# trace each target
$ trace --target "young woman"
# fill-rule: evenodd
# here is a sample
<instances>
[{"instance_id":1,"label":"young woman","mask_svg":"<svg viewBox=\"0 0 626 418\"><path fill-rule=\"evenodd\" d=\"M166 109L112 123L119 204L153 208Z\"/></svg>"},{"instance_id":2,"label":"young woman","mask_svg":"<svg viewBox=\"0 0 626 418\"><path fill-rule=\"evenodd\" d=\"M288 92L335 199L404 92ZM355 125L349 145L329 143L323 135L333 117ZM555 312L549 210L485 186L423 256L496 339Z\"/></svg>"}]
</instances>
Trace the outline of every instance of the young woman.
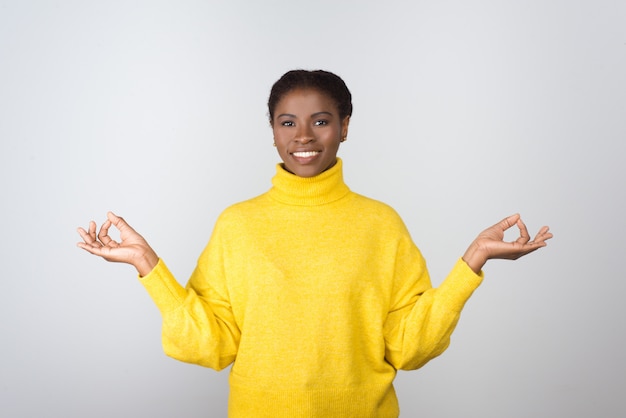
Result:
<instances>
[{"instance_id":1,"label":"young woman","mask_svg":"<svg viewBox=\"0 0 626 418\"><path fill-rule=\"evenodd\" d=\"M229 417L397 417L400 411L392 383L398 369L417 369L445 350L464 304L482 280L482 266L492 258L516 259L544 246L553 235L544 226L532 241L519 215L510 216L479 234L438 289L432 288L424 260L397 213L387 205L352 192L342 180L342 161L336 156L341 142L346 140L352 109L350 92L340 78L330 72L297 70L286 73L274 84L268 102L270 122L282 164L277 165L272 188L258 197L233 205L220 214L211 237L186 287L181 287L155 252L123 219L109 212L98 233L94 222L78 231L83 240L78 246L109 261L129 263L137 269L142 282L163 315L163 346L166 353L174 358L220 370L233 363L230 376ZM521 234L514 242L503 242L504 232L515 225ZM107 232L113 226L120 230L120 243L110 238Z\"/></svg>"}]
</instances>

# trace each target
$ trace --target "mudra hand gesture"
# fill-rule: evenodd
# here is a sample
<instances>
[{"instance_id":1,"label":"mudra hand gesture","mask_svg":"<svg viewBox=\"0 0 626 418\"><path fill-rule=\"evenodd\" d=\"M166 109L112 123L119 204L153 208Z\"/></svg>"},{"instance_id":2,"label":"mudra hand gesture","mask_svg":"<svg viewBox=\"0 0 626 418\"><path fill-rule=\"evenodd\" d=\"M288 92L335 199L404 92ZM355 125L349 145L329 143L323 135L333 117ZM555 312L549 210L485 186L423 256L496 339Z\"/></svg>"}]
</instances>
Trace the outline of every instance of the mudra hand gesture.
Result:
<instances>
[{"instance_id":1,"label":"mudra hand gesture","mask_svg":"<svg viewBox=\"0 0 626 418\"><path fill-rule=\"evenodd\" d=\"M128 263L134 266L142 277L148 274L158 262L158 256L142 236L138 233L120 217L108 211L107 218L97 234L95 221L91 221L87 230L79 227L78 232L84 241L76 244L81 248L108 261ZM519 214L515 214L508 217L480 233L464 254L463 259L473 271L479 272L489 259L506 259L515 260L538 249L547 245L546 241L553 237L547 226L542 227L531 242L528 231ZM504 242L504 232L514 226L518 226L521 235L514 242ZM113 240L109 235L109 230L112 225L120 231L120 242Z\"/></svg>"},{"instance_id":2,"label":"mudra hand gesture","mask_svg":"<svg viewBox=\"0 0 626 418\"><path fill-rule=\"evenodd\" d=\"M504 259L515 260L538 249L547 245L546 241L553 237L547 226L542 227L532 242L526 226L521 219L520 214L515 214L506 218L489 228L480 233L467 250L463 257L465 261L474 272L479 272L488 259ZM509 242L504 241L504 232L513 226L517 226L520 232L520 236L515 241Z\"/></svg>"},{"instance_id":3,"label":"mudra hand gesture","mask_svg":"<svg viewBox=\"0 0 626 418\"><path fill-rule=\"evenodd\" d=\"M142 236L126 223L123 218L117 216L111 212L107 212L107 219L102 225L96 235L96 223L91 221L87 230L81 227L78 228L78 232L84 241L76 244L81 248L110 262L120 262L133 265L142 277L150 272L158 262L158 256ZM120 231L120 242L113 240L109 235L109 230L112 225Z\"/></svg>"}]
</instances>

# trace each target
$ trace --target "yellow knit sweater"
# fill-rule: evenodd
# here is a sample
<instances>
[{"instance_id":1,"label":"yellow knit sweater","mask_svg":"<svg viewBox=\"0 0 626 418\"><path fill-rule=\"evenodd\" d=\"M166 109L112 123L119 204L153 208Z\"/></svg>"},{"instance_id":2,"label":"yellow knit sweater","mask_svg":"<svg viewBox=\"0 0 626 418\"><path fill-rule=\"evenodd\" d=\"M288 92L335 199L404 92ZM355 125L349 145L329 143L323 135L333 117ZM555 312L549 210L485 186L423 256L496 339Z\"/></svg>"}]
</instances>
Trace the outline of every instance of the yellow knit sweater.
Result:
<instances>
[{"instance_id":1,"label":"yellow knit sweater","mask_svg":"<svg viewBox=\"0 0 626 418\"><path fill-rule=\"evenodd\" d=\"M333 167L314 178L303 178L290 174L278 164L272 187L267 193L230 207L222 213L186 287L181 287L161 260L150 274L141 279L163 315L163 346L166 353L174 358L220 370L234 362L230 376L229 417L258 417L398 417L398 403L392 384L397 369L417 369L445 350L464 304L482 280L460 259L439 289L432 289L424 260L396 212L388 206L350 191L343 181L342 160Z\"/></svg>"}]
</instances>

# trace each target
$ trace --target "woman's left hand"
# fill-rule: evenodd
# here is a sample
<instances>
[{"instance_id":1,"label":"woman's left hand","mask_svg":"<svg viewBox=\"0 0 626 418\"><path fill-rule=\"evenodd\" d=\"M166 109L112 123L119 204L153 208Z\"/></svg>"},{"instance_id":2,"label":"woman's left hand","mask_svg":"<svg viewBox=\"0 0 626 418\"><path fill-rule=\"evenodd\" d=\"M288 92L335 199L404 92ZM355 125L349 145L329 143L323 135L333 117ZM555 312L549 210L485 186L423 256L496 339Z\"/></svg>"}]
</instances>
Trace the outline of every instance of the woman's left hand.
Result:
<instances>
[{"instance_id":1,"label":"woman's left hand","mask_svg":"<svg viewBox=\"0 0 626 418\"><path fill-rule=\"evenodd\" d=\"M547 226L542 227L531 242L528 231L519 214L515 214L508 217L479 234L464 254L463 259L476 274L481 270L486 261L490 259L504 259L515 260L538 249L547 245L546 241L553 237ZM506 230L516 225L520 232L520 236L515 241L509 242L504 242L504 234Z\"/></svg>"}]
</instances>

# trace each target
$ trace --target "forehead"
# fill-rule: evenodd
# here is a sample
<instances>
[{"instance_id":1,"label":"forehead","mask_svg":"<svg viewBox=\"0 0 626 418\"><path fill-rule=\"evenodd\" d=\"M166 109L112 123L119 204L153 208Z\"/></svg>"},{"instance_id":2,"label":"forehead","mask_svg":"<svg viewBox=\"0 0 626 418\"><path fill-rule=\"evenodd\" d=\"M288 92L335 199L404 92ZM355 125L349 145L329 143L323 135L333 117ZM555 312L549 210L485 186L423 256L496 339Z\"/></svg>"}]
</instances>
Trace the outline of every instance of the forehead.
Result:
<instances>
[{"instance_id":1,"label":"forehead","mask_svg":"<svg viewBox=\"0 0 626 418\"><path fill-rule=\"evenodd\" d=\"M338 113L337 106L333 99L325 92L312 88L298 88L289 91L281 98L276 107L277 113L279 115L283 113L296 113L297 110L304 112L311 110L316 112L323 111L334 113Z\"/></svg>"}]
</instances>

